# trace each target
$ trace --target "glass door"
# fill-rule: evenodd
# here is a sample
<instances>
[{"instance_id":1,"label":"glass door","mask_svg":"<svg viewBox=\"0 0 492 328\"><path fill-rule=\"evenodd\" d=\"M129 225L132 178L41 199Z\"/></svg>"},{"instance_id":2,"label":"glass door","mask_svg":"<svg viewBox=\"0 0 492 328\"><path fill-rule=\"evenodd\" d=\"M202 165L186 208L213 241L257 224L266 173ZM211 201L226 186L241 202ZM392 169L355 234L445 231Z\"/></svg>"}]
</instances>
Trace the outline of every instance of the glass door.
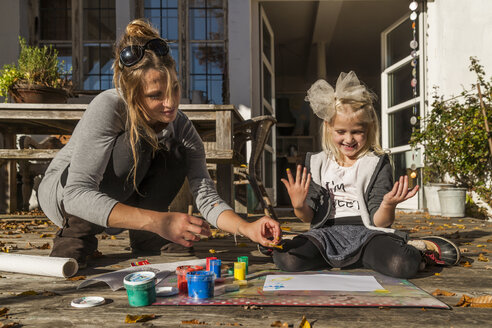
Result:
<instances>
[{"instance_id":1,"label":"glass door","mask_svg":"<svg viewBox=\"0 0 492 328\"><path fill-rule=\"evenodd\" d=\"M408 175L410 188L417 184L422 187L421 170L423 166L420 149L412 149L408 143L413 129L418 127L419 117L424 116L424 64L421 58L425 58L423 51L423 16L422 12L415 20L411 20L409 14L402 18L381 33L382 57L381 92L382 96L382 145L384 149L390 149L395 182L401 175ZM417 195L396 207L403 209L418 209L422 207L422 193L420 190ZM413 39L412 34L412 24L415 24L416 31L415 36L416 42L410 44Z\"/></svg>"},{"instance_id":2,"label":"glass door","mask_svg":"<svg viewBox=\"0 0 492 328\"><path fill-rule=\"evenodd\" d=\"M275 80L274 57L274 35L271 26L262 6L260 4L260 59L261 63L260 68L261 94L261 104L260 115L270 115L275 116ZM262 178L266 190L272 202L276 205L276 165L275 144L276 136L275 129L273 126L271 133L265 146L262 162Z\"/></svg>"}]
</instances>

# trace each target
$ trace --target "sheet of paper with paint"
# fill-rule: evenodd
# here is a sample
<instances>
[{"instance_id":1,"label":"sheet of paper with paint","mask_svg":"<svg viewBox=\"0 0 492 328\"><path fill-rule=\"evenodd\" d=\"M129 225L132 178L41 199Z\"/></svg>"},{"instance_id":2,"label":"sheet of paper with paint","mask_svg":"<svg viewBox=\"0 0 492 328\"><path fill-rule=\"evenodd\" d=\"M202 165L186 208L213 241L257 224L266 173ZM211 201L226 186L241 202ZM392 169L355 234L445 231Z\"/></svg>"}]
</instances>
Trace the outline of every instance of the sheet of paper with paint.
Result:
<instances>
[{"instance_id":1,"label":"sheet of paper with paint","mask_svg":"<svg viewBox=\"0 0 492 328\"><path fill-rule=\"evenodd\" d=\"M309 274L305 275L268 275L265 280L263 291L297 291L302 290L325 291L371 291L384 289L373 276L344 275L328 274Z\"/></svg>"}]
</instances>

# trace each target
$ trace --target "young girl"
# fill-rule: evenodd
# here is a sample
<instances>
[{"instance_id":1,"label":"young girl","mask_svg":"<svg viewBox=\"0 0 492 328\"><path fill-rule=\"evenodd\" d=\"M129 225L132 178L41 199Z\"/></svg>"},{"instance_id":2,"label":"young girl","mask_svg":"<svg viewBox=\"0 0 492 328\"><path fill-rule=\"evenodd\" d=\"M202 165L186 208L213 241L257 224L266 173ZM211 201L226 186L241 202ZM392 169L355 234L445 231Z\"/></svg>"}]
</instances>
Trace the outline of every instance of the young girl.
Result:
<instances>
[{"instance_id":1,"label":"young girl","mask_svg":"<svg viewBox=\"0 0 492 328\"><path fill-rule=\"evenodd\" d=\"M295 180L291 172L287 170L288 180L282 179L288 191L295 213L302 221L311 223L311 230L290 240L284 241L283 249L273 251L273 262L281 269L287 271L300 271L351 266L368 268L393 277L408 278L415 276L424 258L433 263L454 265L459 261L459 250L452 242L440 237L433 237L407 242L405 234L390 228L394 221L396 205L414 196L420 187L408 190L408 176L402 177L393 185L392 170L389 159L379 144L378 118L373 106L374 96L359 81L354 72L342 73L336 82L336 92L325 80L319 80L312 85L306 98L316 115L324 120L322 130L322 152L307 155L305 169L298 165Z\"/></svg>"}]
</instances>

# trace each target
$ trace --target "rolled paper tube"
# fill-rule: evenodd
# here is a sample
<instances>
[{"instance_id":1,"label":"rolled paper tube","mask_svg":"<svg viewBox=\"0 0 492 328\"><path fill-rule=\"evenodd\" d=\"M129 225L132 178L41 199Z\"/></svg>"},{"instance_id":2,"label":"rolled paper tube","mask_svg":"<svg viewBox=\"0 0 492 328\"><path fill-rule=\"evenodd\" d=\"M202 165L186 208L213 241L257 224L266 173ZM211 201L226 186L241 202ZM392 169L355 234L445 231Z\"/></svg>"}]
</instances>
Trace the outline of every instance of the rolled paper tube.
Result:
<instances>
[{"instance_id":1,"label":"rolled paper tube","mask_svg":"<svg viewBox=\"0 0 492 328\"><path fill-rule=\"evenodd\" d=\"M235 280L245 280L246 264L245 262L235 262L234 265L234 276Z\"/></svg>"},{"instance_id":2,"label":"rolled paper tube","mask_svg":"<svg viewBox=\"0 0 492 328\"><path fill-rule=\"evenodd\" d=\"M210 262L211 260L215 260L218 258L216 257L207 257L206 260L206 271L210 271Z\"/></svg>"},{"instance_id":3,"label":"rolled paper tube","mask_svg":"<svg viewBox=\"0 0 492 328\"><path fill-rule=\"evenodd\" d=\"M248 270L249 265L249 261L247 256L241 256L237 258L237 261L240 262L244 262L245 264L245 274L247 275L249 272L249 268Z\"/></svg>"},{"instance_id":4,"label":"rolled paper tube","mask_svg":"<svg viewBox=\"0 0 492 328\"><path fill-rule=\"evenodd\" d=\"M210 271L214 273L216 278L220 278L221 276L221 260L219 259L211 259L210 262L209 270L207 271Z\"/></svg>"},{"instance_id":5,"label":"rolled paper tube","mask_svg":"<svg viewBox=\"0 0 492 328\"><path fill-rule=\"evenodd\" d=\"M75 259L69 258L65 258L17 254L0 253L0 271L14 272L19 273L39 275L46 276L61 277L65 278L74 276L78 270L78 265Z\"/></svg>"}]
</instances>

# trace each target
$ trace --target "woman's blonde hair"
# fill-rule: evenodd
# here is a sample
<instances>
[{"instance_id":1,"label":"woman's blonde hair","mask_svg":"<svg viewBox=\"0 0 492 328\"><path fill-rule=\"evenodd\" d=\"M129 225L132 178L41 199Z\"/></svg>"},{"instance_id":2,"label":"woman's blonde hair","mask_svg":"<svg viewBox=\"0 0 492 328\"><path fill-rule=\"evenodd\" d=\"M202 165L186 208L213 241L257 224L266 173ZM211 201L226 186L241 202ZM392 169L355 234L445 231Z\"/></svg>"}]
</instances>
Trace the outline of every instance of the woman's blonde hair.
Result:
<instances>
[{"instance_id":1,"label":"woman's blonde hair","mask_svg":"<svg viewBox=\"0 0 492 328\"><path fill-rule=\"evenodd\" d=\"M142 140L150 144L154 152L159 148L156 132L152 128L146 121L144 116L145 108L143 100L143 88L144 74L150 69L154 69L160 72L166 79L166 89L164 95L165 99L172 99L173 106L177 106L179 99L179 84L177 80L176 65L170 53L162 57L158 56L152 51L146 50L142 59L137 63L131 67L127 67L120 64L119 57L121 51L126 47L132 45L145 45L148 40L160 38L158 31L145 20L141 19L136 19L128 24L125 31L116 45L114 51L114 59L113 68L114 72L113 79L114 84L117 91L127 104L127 113L126 130L129 131L129 139L134 163L132 171L134 188L137 189L136 182L136 169L139 160L137 148L137 144Z\"/></svg>"},{"instance_id":2,"label":"woman's blonde hair","mask_svg":"<svg viewBox=\"0 0 492 328\"><path fill-rule=\"evenodd\" d=\"M325 121L322 125L322 147L325 153L332 156L339 162L343 162L343 157L338 148L334 143L331 135L331 131L336 116L341 114L358 120L363 124L367 138L365 145L362 148L357 155L357 159L372 151L379 155L384 153L379 141L379 121L373 105L376 96L372 93L368 91L363 95L361 100L345 99L337 99L335 105L335 112L329 121Z\"/></svg>"}]
</instances>

